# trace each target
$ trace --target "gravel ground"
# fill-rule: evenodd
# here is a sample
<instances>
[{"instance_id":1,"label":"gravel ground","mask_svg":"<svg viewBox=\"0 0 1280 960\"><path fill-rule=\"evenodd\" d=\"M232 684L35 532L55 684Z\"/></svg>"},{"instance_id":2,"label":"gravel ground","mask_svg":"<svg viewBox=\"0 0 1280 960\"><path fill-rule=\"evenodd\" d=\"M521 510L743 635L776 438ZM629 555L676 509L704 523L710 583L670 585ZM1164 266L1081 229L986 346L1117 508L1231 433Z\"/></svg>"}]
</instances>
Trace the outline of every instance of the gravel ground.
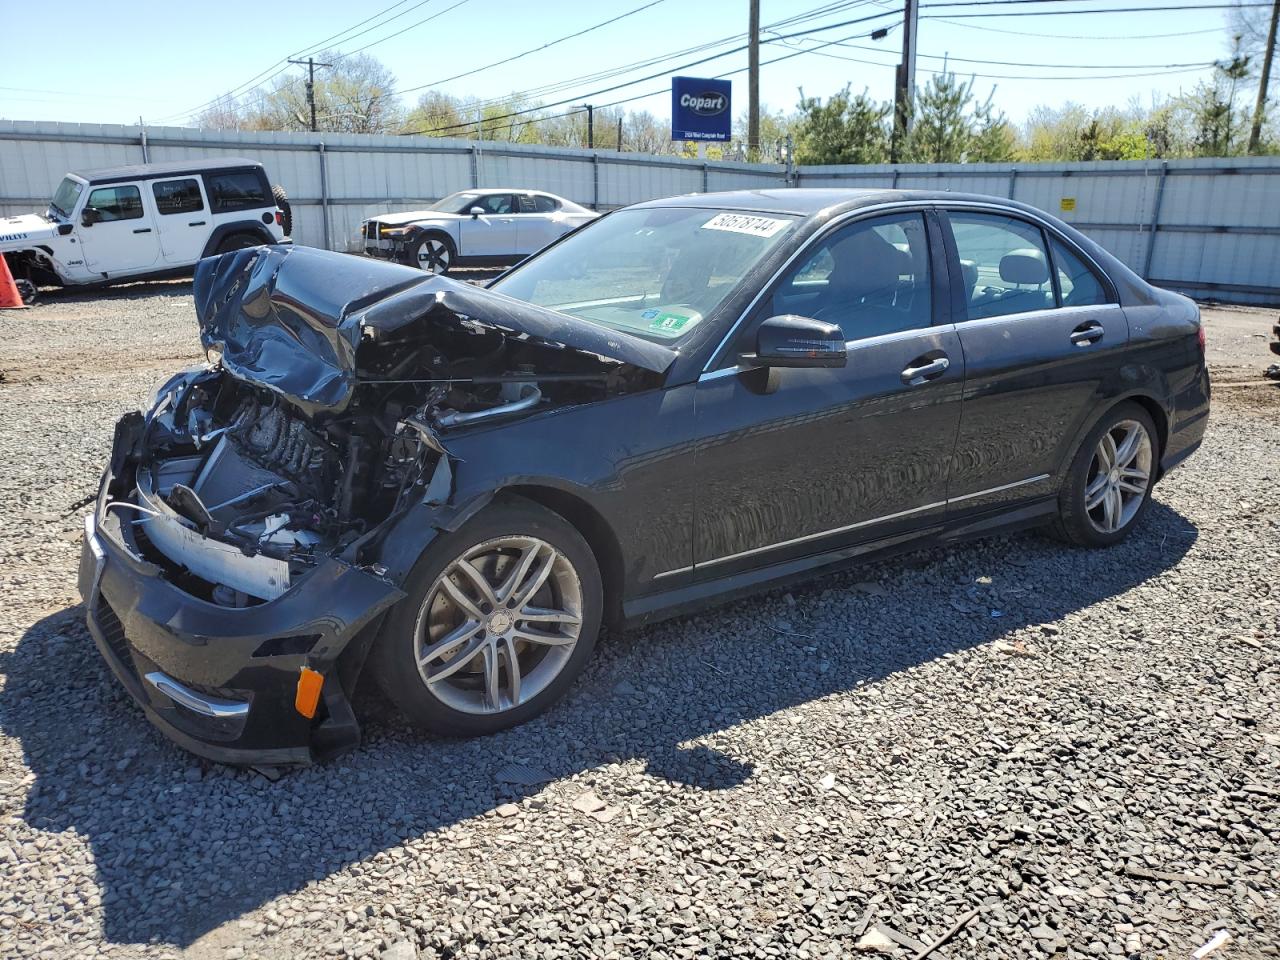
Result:
<instances>
[{"instance_id":1,"label":"gravel ground","mask_svg":"<svg viewBox=\"0 0 1280 960\"><path fill-rule=\"evenodd\" d=\"M0 956L385 957L839 957L877 948L906 958L960 926L934 957L1185 957L1224 930L1230 939L1213 958L1280 957L1280 600L1275 587L1280 562L1280 394L1266 386L1220 389L1205 449L1160 486L1144 529L1116 549L1083 553L1029 534L911 556L610 639L564 705L519 730L468 744L423 740L391 716L373 720L357 754L277 781L197 761L157 735L107 674L85 630L74 586L80 519L66 508L92 490L115 418L169 370L198 356L188 283L141 285L105 296L59 298L0 320L0 849ZM1213 363L1242 381L1266 365L1270 313L1207 313Z\"/></svg>"}]
</instances>

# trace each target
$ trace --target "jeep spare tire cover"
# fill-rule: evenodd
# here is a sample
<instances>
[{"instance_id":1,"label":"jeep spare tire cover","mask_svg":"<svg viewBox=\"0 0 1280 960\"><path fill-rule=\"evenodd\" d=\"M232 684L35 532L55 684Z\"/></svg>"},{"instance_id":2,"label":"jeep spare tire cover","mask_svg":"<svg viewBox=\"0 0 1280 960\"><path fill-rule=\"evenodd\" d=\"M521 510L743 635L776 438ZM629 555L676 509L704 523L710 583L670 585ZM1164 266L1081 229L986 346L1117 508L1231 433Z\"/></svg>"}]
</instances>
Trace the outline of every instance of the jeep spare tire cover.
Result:
<instances>
[{"instance_id":1,"label":"jeep spare tire cover","mask_svg":"<svg viewBox=\"0 0 1280 960\"><path fill-rule=\"evenodd\" d=\"M291 236L292 232L292 220L291 207L286 193L283 187L279 185L272 185L272 192L276 205L282 211L282 225L285 236Z\"/></svg>"}]
</instances>

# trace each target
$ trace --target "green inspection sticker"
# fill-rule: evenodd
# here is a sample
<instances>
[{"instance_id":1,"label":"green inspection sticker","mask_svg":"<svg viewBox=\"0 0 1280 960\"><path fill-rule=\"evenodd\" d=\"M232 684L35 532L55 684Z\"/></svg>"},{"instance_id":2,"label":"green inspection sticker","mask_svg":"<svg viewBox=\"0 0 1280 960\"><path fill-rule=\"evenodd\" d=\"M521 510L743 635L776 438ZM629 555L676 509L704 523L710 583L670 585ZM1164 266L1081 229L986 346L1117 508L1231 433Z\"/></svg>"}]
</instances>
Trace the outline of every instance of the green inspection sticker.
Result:
<instances>
[{"instance_id":1,"label":"green inspection sticker","mask_svg":"<svg viewBox=\"0 0 1280 960\"><path fill-rule=\"evenodd\" d=\"M649 324L650 329L667 332L678 332L694 318L690 316L664 312L657 315Z\"/></svg>"}]
</instances>

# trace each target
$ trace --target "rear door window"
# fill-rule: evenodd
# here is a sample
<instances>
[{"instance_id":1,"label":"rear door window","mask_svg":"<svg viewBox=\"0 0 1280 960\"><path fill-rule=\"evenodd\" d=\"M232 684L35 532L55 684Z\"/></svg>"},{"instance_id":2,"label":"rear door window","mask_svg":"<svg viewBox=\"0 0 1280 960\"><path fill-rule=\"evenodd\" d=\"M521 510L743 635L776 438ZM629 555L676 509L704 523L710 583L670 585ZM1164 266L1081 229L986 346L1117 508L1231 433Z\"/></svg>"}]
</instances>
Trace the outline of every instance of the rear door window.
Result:
<instances>
[{"instance_id":1,"label":"rear door window","mask_svg":"<svg viewBox=\"0 0 1280 960\"><path fill-rule=\"evenodd\" d=\"M535 210L540 213L548 213L555 212L560 209L560 204L551 197L542 195L535 195L533 199Z\"/></svg>"},{"instance_id":2,"label":"rear door window","mask_svg":"<svg viewBox=\"0 0 1280 960\"><path fill-rule=\"evenodd\" d=\"M1061 292L1063 306L1080 306L1104 304L1110 301L1101 281L1089 266L1063 243L1055 238L1051 245L1054 263Z\"/></svg>"},{"instance_id":3,"label":"rear door window","mask_svg":"<svg viewBox=\"0 0 1280 960\"><path fill-rule=\"evenodd\" d=\"M155 182L152 186L158 212L162 215L167 215L196 212L205 209L197 180L193 178L187 179Z\"/></svg>"},{"instance_id":4,"label":"rear door window","mask_svg":"<svg viewBox=\"0 0 1280 960\"><path fill-rule=\"evenodd\" d=\"M90 194L87 206L95 209L99 215L100 221L105 222L122 220L139 219L144 217L140 192L136 185L122 185L94 189Z\"/></svg>"},{"instance_id":5,"label":"rear door window","mask_svg":"<svg viewBox=\"0 0 1280 960\"><path fill-rule=\"evenodd\" d=\"M1042 232L1038 227L1013 217L957 211L947 213L960 262L964 319L977 319L1056 308L1056 304Z\"/></svg>"},{"instance_id":6,"label":"rear door window","mask_svg":"<svg viewBox=\"0 0 1280 960\"><path fill-rule=\"evenodd\" d=\"M204 175L212 212L219 213L274 206L274 198L269 198L269 191L261 175L255 171L239 171L224 173L212 173Z\"/></svg>"}]
</instances>

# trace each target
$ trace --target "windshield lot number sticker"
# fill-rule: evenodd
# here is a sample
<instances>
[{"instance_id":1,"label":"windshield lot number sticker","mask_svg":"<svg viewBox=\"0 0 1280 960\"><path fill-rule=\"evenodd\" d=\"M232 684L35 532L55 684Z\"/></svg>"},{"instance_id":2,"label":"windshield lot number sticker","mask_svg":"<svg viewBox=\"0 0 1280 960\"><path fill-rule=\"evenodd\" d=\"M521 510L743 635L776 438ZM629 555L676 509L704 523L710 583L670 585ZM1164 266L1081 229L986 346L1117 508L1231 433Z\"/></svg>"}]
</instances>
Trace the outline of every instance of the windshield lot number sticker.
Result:
<instances>
[{"instance_id":1,"label":"windshield lot number sticker","mask_svg":"<svg viewBox=\"0 0 1280 960\"><path fill-rule=\"evenodd\" d=\"M685 325L689 323L692 317L684 315L669 313L660 313L649 325L651 329L666 332L679 332Z\"/></svg>"},{"instance_id":2,"label":"windshield lot number sticker","mask_svg":"<svg viewBox=\"0 0 1280 960\"><path fill-rule=\"evenodd\" d=\"M769 238L787 226L789 221L766 217L726 213L720 213L703 225L703 229L719 230L739 233L762 238Z\"/></svg>"}]
</instances>

